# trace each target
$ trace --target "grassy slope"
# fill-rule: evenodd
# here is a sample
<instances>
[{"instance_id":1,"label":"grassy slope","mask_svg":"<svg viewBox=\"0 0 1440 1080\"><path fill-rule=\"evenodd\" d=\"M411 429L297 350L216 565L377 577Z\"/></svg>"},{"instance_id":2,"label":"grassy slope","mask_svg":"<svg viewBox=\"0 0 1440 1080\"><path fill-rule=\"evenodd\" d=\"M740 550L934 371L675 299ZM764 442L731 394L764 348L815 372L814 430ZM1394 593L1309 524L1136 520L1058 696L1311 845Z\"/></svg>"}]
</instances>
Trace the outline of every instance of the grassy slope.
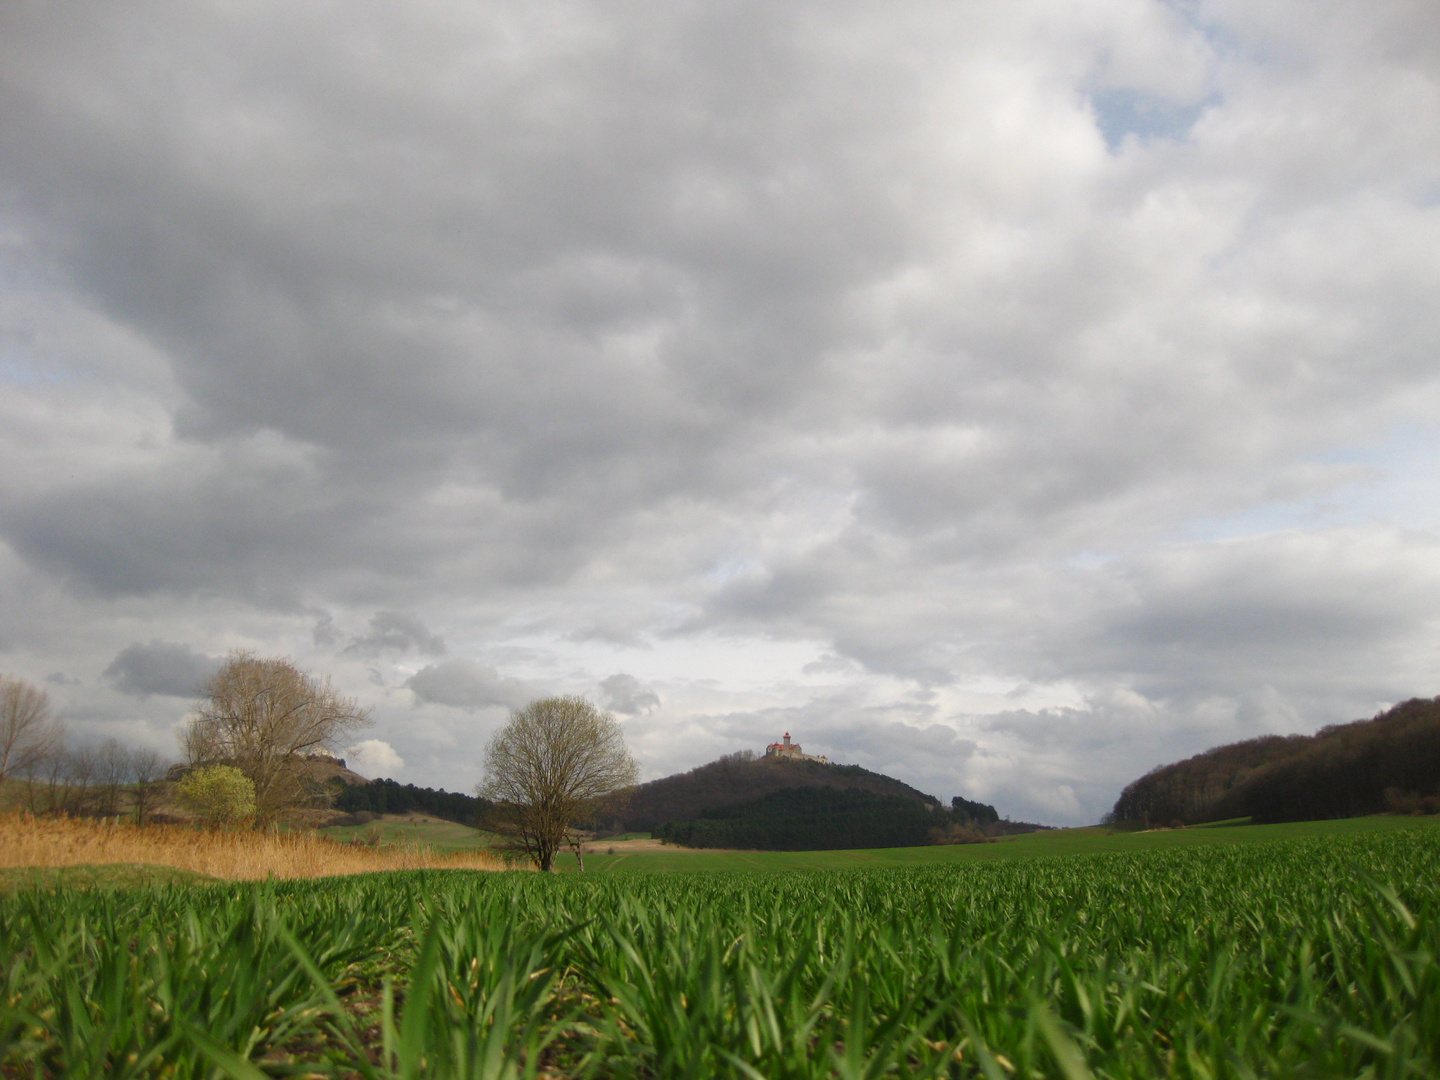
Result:
<instances>
[{"instance_id":1,"label":"grassy slope","mask_svg":"<svg viewBox=\"0 0 1440 1080\"><path fill-rule=\"evenodd\" d=\"M1252 841L1317 836L1345 836L1368 831L1401 828L1440 829L1440 819L1381 816L1272 825L1237 824L1145 832L1118 832L1101 826L1032 833L988 844L816 852L743 852L665 851L620 855L586 854L586 871L604 873L658 873L678 871L758 869L832 869L934 865L1055 855L1142 851L1244 843ZM559 859L561 871L574 872L576 860L567 854Z\"/></svg>"}]
</instances>

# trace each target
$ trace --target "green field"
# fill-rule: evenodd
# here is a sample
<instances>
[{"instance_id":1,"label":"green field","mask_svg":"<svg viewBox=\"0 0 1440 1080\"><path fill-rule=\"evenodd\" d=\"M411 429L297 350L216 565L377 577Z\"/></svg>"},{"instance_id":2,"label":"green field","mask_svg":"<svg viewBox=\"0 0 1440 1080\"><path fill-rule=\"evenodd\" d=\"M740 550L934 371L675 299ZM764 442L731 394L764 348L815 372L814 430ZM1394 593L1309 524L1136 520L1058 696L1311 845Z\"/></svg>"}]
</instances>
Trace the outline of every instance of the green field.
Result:
<instances>
[{"instance_id":1,"label":"green field","mask_svg":"<svg viewBox=\"0 0 1440 1080\"><path fill-rule=\"evenodd\" d=\"M825 869L853 869L871 867L902 867L1053 855L1133 852L1313 836L1337 836L1396 828L1440 828L1440 819L1383 816L1267 825L1228 822L1179 830L1125 831L1102 826L1041 831L984 844L809 852L724 852L671 848L607 856L605 847L616 842L650 835L638 833L587 843L586 873L665 873L677 871ZM495 841L491 835L453 822L384 816L367 825L323 828L321 834L347 842L429 845L440 852L484 848ZM577 871L575 856L563 851L556 860L561 874Z\"/></svg>"},{"instance_id":2,"label":"green field","mask_svg":"<svg viewBox=\"0 0 1440 1080\"><path fill-rule=\"evenodd\" d=\"M197 883L214 880L203 874L174 867L139 864L108 864L99 866L33 867L0 867L0 892L33 889L133 888L169 884Z\"/></svg>"},{"instance_id":3,"label":"green field","mask_svg":"<svg viewBox=\"0 0 1440 1080\"><path fill-rule=\"evenodd\" d=\"M847 869L962 864L978 861L1060 855L1137 852L1309 837L1335 837L1400 828L1440 828L1440 819L1385 816L1270 825L1222 824L1178 830L1120 831L1101 826L1034 832L986 844L810 852L716 852L668 849L625 855L586 854L586 872L609 873L625 872L654 873L693 870ZM575 857L564 853L556 860L562 873L576 871ZM592 845L604 852L605 841Z\"/></svg>"},{"instance_id":4,"label":"green field","mask_svg":"<svg viewBox=\"0 0 1440 1080\"><path fill-rule=\"evenodd\" d=\"M1440 1074L1440 835L1433 823L1378 818L1369 822L1071 837L1070 844L1131 844L1133 849L1055 856L1042 847L1067 842L1054 834L970 849L927 849L954 861L844 869L643 875L420 872L289 883L22 888L0 896L0 1075L152 1077L324 1075L386 1078L564 1076L656 1078L967 1077L1428 1077Z\"/></svg>"}]
</instances>

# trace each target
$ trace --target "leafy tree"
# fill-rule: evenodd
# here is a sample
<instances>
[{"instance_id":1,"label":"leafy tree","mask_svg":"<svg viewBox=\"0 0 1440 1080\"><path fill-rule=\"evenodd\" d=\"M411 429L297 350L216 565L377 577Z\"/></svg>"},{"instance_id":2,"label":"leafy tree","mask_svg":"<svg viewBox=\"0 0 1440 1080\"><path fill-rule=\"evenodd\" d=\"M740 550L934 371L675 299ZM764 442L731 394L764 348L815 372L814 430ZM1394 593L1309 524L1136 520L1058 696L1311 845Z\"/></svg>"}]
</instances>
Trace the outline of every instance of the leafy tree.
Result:
<instances>
[{"instance_id":1,"label":"leafy tree","mask_svg":"<svg viewBox=\"0 0 1440 1080\"><path fill-rule=\"evenodd\" d=\"M270 824L289 808L324 799L325 787L310 780L302 755L322 749L337 750L353 731L369 723L369 712L331 687L328 679L316 679L286 658L262 658L249 651L235 651L205 686L205 695L194 711L183 736L186 757L194 765L229 764L243 772L255 785L256 825Z\"/></svg>"},{"instance_id":2,"label":"leafy tree","mask_svg":"<svg viewBox=\"0 0 1440 1080\"><path fill-rule=\"evenodd\" d=\"M253 816L257 811L256 788L252 780L236 767L224 765L212 765L195 769L181 779L176 788L176 793L182 801L196 811L207 825L213 828L239 823Z\"/></svg>"},{"instance_id":3,"label":"leafy tree","mask_svg":"<svg viewBox=\"0 0 1440 1080\"><path fill-rule=\"evenodd\" d=\"M638 768L625 746L623 731L613 716L578 696L539 699L515 712L488 745L485 756L485 778L476 793L496 803L485 822L488 828L507 838L516 850L523 851L543 871L553 871L555 858L571 829L594 820L602 810L614 808L614 802L638 779Z\"/></svg>"}]
</instances>

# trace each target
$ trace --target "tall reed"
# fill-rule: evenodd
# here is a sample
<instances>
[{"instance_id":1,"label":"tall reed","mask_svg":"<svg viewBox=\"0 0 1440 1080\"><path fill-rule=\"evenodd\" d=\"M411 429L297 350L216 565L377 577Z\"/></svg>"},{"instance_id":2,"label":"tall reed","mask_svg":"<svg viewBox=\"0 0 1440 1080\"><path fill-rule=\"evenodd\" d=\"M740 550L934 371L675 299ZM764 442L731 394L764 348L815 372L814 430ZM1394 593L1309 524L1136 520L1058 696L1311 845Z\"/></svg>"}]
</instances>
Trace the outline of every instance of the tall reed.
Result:
<instances>
[{"instance_id":1,"label":"tall reed","mask_svg":"<svg viewBox=\"0 0 1440 1080\"><path fill-rule=\"evenodd\" d=\"M367 847L331 840L310 832L207 831L181 825L139 826L91 819L37 818L24 812L0 815L0 866L49 868L80 865L143 864L176 867L223 879L308 878L394 870L443 869L504 870L503 861L482 851L439 854L427 847Z\"/></svg>"}]
</instances>

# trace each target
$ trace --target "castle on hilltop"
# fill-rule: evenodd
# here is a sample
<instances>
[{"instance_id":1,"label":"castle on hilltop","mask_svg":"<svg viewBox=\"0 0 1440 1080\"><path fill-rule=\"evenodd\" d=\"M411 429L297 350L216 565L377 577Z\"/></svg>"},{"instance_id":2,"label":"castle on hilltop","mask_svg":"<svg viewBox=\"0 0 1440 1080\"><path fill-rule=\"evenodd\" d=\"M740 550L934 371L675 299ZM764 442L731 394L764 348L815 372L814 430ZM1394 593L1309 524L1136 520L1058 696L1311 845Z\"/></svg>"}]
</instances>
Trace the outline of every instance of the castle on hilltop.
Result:
<instances>
[{"instance_id":1,"label":"castle on hilltop","mask_svg":"<svg viewBox=\"0 0 1440 1080\"><path fill-rule=\"evenodd\" d=\"M828 758L824 756L816 756L804 754L801 746L797 743L792 743L790 734L786 732L783 737L783 743L779 742L772 743L767 746L764 755L766 759L815 761L822 763L828 763Z\"/></svg>"}]
</instances>

